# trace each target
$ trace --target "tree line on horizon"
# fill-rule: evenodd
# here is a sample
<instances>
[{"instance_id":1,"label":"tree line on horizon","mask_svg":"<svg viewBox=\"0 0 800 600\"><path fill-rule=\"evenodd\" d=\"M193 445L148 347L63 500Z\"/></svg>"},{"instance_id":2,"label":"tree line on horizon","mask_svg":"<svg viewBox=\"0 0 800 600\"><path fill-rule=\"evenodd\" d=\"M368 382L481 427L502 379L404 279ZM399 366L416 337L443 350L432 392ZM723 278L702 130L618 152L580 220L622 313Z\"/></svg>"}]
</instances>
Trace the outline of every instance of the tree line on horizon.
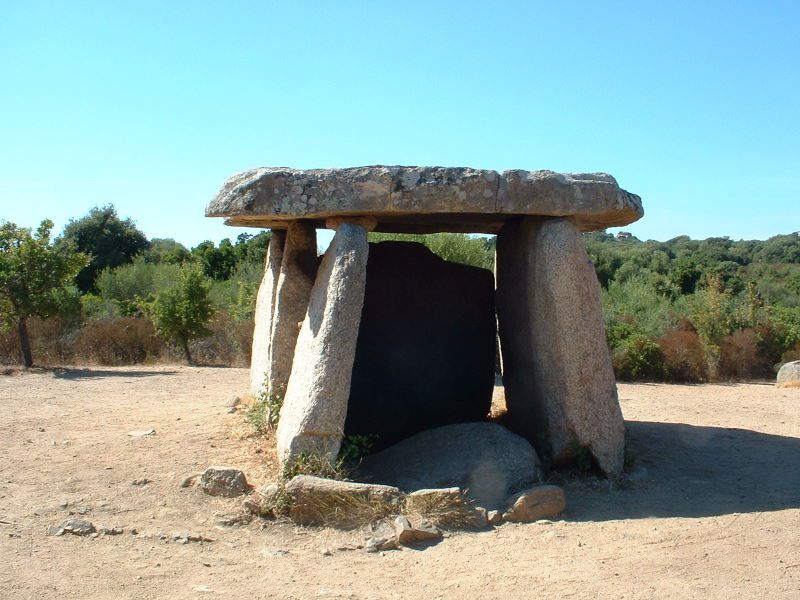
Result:
<instances>
[{"instance_id":1,"label":"tree line on horizon","mask_svg":"<svg viewBox=\"0 0 800 600\"><path fill-rule=\"evenodd\" d=\"M190 249L172 239L148 239L129 218L121 219L112 205L92 209L87 215L70 221L58 237L51 238L52 222L44 221L35 232L9 223L0 224L0 363L32 365L34 354L40 364L126 364L180 359L216 364L249 365L255 301L271 232L239 235L235 240L205 241ZM665 242L639 240L627 234L585 233L586 246L600 283L607 338L617 376L623 380L700 381L772 377L780 363L800 357L800 236L797 232L764 240L734 240L724 237L693 240L684 235ZM457 234L409 235L372 233L370 241L405 240L422 242L443 259L492 269L495 239Z\"/></svg>"}]
</instances>

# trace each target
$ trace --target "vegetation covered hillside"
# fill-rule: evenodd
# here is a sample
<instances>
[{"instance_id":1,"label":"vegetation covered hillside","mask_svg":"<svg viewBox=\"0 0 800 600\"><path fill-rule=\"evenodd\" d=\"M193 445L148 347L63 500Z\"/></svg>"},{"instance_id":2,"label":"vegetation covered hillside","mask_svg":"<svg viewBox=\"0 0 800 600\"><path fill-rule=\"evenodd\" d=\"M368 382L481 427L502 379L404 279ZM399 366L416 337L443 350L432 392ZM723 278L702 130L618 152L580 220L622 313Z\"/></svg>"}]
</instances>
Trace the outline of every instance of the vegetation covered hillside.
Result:
<instances>
[{"instance_id":1,"label":"vegetation covered hillside","mask_svg":"<svg viewBox=\"0 0 800 600\"><path fill-rule=\"evenodd\" d=\"M37 292L42 310L27 310L26 322L33 359L37 364L54 365L80 363L113 364L189 360L201 363L244 366L249 363L255 298L271 233L245 234L219 242L205 241L190 249L171 239L148 240L130 219L120 219L112 206L106 206L70 222L58 239L40 241L68 261L70 252L76 254L69 278ZM779 235L764 241L733 241L724 237L696 241L683 236L666 242L640 241L625 233L615 236L600 232L584 236L600 282L608 340L618 378L630 380L700 381L774 377L778 364L800 357L800 234ZM0 263L0 296L4 328L0 331L0 363L17 364L25 354L11 304L21 291L2 288L22 281L13 271L14 235L28 245L31 233L7 224L8 241L0 249L8 259ZM420 236L371 234L371 240L405 239L422 242L445 259L487 268L493 266L495 239L454 234Z\"/></svg>"}]
</instances>

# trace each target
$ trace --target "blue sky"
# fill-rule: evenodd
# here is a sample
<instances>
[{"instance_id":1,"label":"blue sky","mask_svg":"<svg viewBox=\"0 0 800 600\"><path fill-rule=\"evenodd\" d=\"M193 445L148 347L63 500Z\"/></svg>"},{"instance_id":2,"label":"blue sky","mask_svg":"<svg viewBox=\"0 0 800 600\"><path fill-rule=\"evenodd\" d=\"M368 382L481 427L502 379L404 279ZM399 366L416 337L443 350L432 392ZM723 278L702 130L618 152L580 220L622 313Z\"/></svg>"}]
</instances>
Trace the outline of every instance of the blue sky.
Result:
<instances>
[{"instance_id":1,"label":"blue sky","mask_svg":"<svg viewBox=\"0 0 800 600\"><path fill-rule=\"evenodd\" d=\"M131 216L150 237L173 237L189 245L240 233L202 215L206 204L229 174L256 166L337 167L371 164L412 164L609 172L645 202L646 218L626 229L641 238L668 239L677 235L763 238L800 229L800 2L344 2L155 2L117 3L107 2L4 2L0 24L0 217L29 227L51 217L59 230L69 218L84 215L92 206L113 203L123 216Z\"/></svg>"}]
</instances>

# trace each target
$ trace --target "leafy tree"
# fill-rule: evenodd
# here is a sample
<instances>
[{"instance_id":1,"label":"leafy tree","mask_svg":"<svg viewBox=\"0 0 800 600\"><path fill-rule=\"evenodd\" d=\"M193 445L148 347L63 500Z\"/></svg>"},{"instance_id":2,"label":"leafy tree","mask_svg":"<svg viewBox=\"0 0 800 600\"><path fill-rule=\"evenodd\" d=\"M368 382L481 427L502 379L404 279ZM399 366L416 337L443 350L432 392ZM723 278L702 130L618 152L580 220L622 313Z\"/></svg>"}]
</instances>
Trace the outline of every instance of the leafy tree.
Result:
<instances>
[{"instance_id":1,"label":"leafy tree","mask_svg":"<svg viewBox=\"0 0 800 600\"><path fill-rule=\"evenodd\" d=\"M213 313L213 309L208 296L210 284L198 267L189 267L182 270L177 284L173 287L159 292L152 304L151 313L157 333L169 341L177 344L183 349L188 364L194 364L189 348L189 342L194 339L211 335L207 325Z\"/></svg>"},{"instance_id":2,"label":"leafy tree","mask_svg":"<svg viewBox=\"0 0 800 600\"><path fill-rule=\"evenodd\" d=\"M0 224L0 315L4 324L10 325L16 322L23 362L26 367L34 365L27 327L27 319L33 316L46 317L57 314L65 304L65 300L74 296L67 289L77 274L88 262L88 256L74 250L69 244L52 245L50 241L50 232L53 226L52 221L43 220L34 235L29 228L21 228L12 223Z\"/></svg>"},{"instance_id":3,"label":"leafy tree","mask_svg":"<svg viewBox=\"0 0 800 600\"><path fill-rule=\"evenodd\" d=\"M148 248L149 244L145 234L139 230L131 219L120 219L112 204L100 208L94 207L86 216L76 220L69 220L58 242L70 243L78 250L91 256L91 262L77 275L77 285L82 292L96 291L95 284L98 275L104 268L111 268L131 262L135 256Z\"/></svg>"},{"instance_id":4,"label":"leafy tree","mask_svg":"<svg viewBox=\"0 0 800 600\"><path fill-rule=\"evenodd\" d=\"M192 254L186 247L173 239L169 238L163 239L157 238L151 240L149 247L144 254L144 260L148 263L160 264L164 263L169 264L183 264L192 260Z\"/></svg>"},{"instance_id":5,"label":"leafy tree","mask_svg":"<svg viewBox=\"0 0 800 600\"><path fill-rule=\"evenodd\" d=\"M237 256L233 245L230 240L226 238L221 241L218 247L211 241L206 240L193 248L191 252L200 262L202 266L204 274L212 279L220 281L229 279L234 272L237 264Z\"/></svg>"}]
</instances>

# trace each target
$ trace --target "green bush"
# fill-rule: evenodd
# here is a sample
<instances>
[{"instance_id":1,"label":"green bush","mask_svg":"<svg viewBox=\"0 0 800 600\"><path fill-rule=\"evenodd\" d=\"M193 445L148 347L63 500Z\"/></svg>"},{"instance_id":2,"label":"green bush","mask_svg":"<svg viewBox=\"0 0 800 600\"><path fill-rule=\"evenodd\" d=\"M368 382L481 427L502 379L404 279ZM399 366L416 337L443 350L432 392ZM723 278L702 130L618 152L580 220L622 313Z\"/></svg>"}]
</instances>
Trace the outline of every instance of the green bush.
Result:
<instances>
[{"instance_id":1,"label":"green bush","mask_svg":"<svg viewBox=\"0 0 800 600\"><path fill-rule=\"evenodd\" d=\"M200 269L196 267L186 267L181 270L178 284L158 293L149 310L153 320L157 333L168 341L178 344L182 349L189 364L193 363L188 343L193 339L208 336L211 332L207 326L214 311L208 296L210 285Z\"/></svg>"},{"instance_id":2,"label":"green bush","mask_svg":"<svg viewBox=\"0 0 800 600\"><path fill-rule=\"evenodd\" d=\"M665 376L665 369L661 349L658 343L646 336L639 333L635 333L622 340L612 353L612 359L616 376L623 380L643 380L662 381Z\"/></svg>"}]
</instances>

